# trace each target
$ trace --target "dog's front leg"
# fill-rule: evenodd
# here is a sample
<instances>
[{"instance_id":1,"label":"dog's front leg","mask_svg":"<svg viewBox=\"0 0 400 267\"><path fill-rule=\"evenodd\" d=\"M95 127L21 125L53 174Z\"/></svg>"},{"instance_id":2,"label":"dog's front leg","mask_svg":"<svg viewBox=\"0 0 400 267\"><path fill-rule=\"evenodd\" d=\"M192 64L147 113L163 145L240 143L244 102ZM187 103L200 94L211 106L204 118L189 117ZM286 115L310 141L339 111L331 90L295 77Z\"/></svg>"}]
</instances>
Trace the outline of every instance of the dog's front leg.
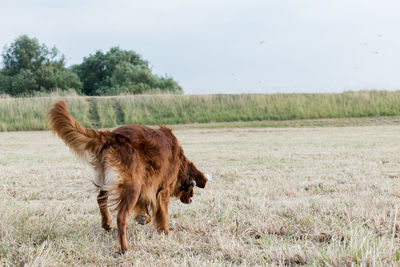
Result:
<instances>
[{"instance_id":1,"label":"dog's front leg","mask_svg":"<svg viewBox=\"0 0 400 267\"><path fill-rule=\"evenodd\" d=\"M158 231L162 232L163 231L166 235L169 233L168 224L168 206L170 197L170 193L168 188L167 188L158 192L157 197L157 203L156 210L152 212L155 214L155 220L156 226Z\"/></svg>"},{"instance_id":2,"label":"dog's front leg","mask_svg":"<svg viewBox=\"0 0 400 267\"><path fill-rule=\"evenodd\" d=\"M145 201L141 200L139 200L136 205L134 209L134 213L135 215L134 219L140 224L144 225L150 222L151 221L151 217L148 211L147 204Z\"/></svg>"}]
</instances>

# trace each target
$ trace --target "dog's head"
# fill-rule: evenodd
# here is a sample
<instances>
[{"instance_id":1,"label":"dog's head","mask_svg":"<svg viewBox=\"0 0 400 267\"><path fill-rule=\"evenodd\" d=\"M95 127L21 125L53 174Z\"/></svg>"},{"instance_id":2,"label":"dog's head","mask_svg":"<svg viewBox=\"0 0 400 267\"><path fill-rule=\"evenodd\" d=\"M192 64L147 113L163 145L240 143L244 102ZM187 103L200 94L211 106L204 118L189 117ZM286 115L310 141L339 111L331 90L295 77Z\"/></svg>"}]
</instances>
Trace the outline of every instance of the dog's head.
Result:
<instances>
[{"instance_id":1,"label":"dog's head","mask_svg":"<svg viewBox=\"0 0 400 267\"><path fill-rule=\"evenodd\" d=\"M182 168L179 174L180 181L179 190L177 197L181 200L182 203L189 204L192 202L192 198L194 193L194 187L196 186L202 188L204 188L207 182L207 179L203 173L197 169L197 167L191 162L187 162L185 168Z\"/></svg>"}]
</instances>

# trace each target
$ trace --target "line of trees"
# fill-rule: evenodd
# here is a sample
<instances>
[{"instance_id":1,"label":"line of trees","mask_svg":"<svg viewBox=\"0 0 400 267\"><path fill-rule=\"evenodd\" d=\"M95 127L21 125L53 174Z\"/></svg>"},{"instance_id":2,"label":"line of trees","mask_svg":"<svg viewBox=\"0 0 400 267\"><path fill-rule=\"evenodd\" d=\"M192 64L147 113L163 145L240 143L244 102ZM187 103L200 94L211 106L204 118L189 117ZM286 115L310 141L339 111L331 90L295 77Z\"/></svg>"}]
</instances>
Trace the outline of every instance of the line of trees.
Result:
<instances>
[{"instance_id":1,"label":"line of trees","mask_svg":"<svg viewBox=\"0 0 400 267\"><path fill-rule=\"evenodd\" d=\"M0 94L7 94L13 96L29 96L38 93L49 93L58 90L64 91L73 90L80 94L89 95L117 95L123 93L137 94L156 90L174 93L182 93L182 89L177 82L170 77L161 77L152 73L149 63L133 50L123 50L115 46L105 53L100 50L84 58L82 63L67 68L65 58L56 47L50 48L41 43L35 38L31 38L26 35L21 35L11 45L5 46L2 55L2 65L0 71Z\"/></svg>"}]
</instances>

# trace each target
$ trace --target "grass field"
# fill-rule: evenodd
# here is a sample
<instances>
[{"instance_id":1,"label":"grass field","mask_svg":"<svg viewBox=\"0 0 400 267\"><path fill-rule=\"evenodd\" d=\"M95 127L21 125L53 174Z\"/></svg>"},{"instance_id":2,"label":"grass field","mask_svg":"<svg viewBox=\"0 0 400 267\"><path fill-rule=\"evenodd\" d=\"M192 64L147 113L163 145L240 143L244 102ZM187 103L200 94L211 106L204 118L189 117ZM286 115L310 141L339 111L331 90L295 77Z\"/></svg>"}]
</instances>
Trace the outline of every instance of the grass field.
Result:
<instances>
[{"instance_id":1,"label":"grass field","mask_svg":"<svg viewBox=\"0 0 400 267\"><path fill-rule=\"evenodd\" d=\"M25 98L0 98L0 131L48 130L47 117L47 112L53 103L58 100L63 99L68 102L70 112L86 127L95 127L106 128L129 124L137 124L156 125L160 123L167 124L207 123L265 121L276 121L336 118L354 118L392 116L400 116L400 91L361 91L336 94L252 94L230 95L134 95L105 97L57 96Z\"/></svg>"},{"instance_id":2,"label":"grass field","mask_svg":"<svg viewBox=\"0 0 400 267\"><path fill-rule=\"evenodd\" d=\"M95 194L89 192L92 173L89 168L75 160L61 141L47 132L18 132L0 133L0 265L21 266L70 266L74 265L101 266L119 265L156 266L187 265L191 266L240 265L292 265L296 264L384 266L400 264L400 148L400 125L349 127L208 129L183 129L175 131L186 153L202 170L213 175L213 179L204 190L198 189L191 205L185 205L177 201L171 201L169 217L172 233L168 236L158 234L152 224L144 226L138 225L131 220L128 229L128 239L133 248L126 255L118 255L115 234L106 233L101 229Z\"/></svg>"}]
</instances>

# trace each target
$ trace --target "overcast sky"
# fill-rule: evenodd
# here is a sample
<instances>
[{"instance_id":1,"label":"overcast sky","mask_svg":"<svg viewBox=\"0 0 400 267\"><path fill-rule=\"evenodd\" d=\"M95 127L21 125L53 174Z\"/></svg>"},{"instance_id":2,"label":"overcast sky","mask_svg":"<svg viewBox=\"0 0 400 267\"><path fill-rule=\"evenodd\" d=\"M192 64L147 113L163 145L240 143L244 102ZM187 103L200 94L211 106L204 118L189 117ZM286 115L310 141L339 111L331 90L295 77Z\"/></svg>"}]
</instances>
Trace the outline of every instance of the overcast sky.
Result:
<instances>
[{"instance_id":1,"label":"overcast sky","mask_svg":"<svg viewBox=\"0 0 400 267\"><path fill-rule=\"evenodd\" d=\"M14 41L19 35L26 34L49 46L55 46L66 56L68 65L80 63L84 57L99 49L106 51L113 46L136 51L151 63L154 73L171 76L180 83L187 94L222 93L324 92L341 92L345 90L400 89L400 1L396 0L200 0L148 0L144 1L100 0L32 0L28 1L10 0L0 0L0 48Z\"/></svg>"}]
</instances>

